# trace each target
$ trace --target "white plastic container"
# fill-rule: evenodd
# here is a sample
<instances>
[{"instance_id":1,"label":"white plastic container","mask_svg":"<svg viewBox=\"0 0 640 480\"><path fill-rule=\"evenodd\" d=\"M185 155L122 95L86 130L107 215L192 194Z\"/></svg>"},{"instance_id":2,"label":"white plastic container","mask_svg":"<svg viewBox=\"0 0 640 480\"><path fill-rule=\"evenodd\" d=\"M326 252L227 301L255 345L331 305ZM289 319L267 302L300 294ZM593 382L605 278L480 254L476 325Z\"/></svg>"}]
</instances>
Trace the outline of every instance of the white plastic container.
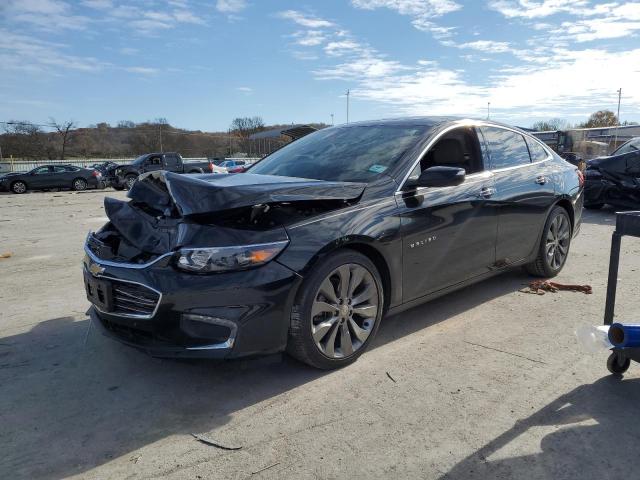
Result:
<instances>
[{"instance_id":1,"label":"white plastic container","mask_svg":"<svg viewBox=\"0 0 640 480\"><path fill-rule=\"evenodd\" d=\"M590 325L581 325L574 331L579 344L583 347L584 350L590 353L595 353L611 349L613 347L608 338L609 325L603 325L596 326Z\"/></svg>"}]
</instances>

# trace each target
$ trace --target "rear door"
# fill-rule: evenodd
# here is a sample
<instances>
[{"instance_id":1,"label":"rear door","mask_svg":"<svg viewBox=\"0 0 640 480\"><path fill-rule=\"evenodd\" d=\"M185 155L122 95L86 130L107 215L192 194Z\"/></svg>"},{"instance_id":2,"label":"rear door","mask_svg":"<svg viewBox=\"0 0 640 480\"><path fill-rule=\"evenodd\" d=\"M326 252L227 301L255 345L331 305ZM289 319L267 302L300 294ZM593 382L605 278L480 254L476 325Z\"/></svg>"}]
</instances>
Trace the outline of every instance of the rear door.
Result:
<instances>
[{"instance_id":1,"label":"rear door","mask_svg":"<svg viewBox=\"0 0 640 480\"><path fill-rule=\"evenodd\" d=\"M551 163L548 161L551 157L539 142L516 131L496 126L482 126L481 132L486 144L486 160L489 164L495 180L496 195L495 199L498 207L498 231L496 249L496 261L500 264L512 264L531 256L539 244L540 235L545 222L548 210L555 200L555 193Z\"/></svg>"},{"instance_id":2,"label":"rear door","mask_svg":"<svg viewBox=\"0 0 640 480\"><path fill-rule=\"evenodd\" d=\"M180 163L177 154L166 154L163 156L164 170L175 172L182 172L183 170L182 164Z\"/></svg>"},{"instance_id":3,"label":"rear door","mask_svg":"<svg viewBox=\"0 0 640 480\"><path fill-rule=\"evenodd\" d=\"M466 169L467 175L462 185L441 188L421 187L404 191L398 199L401 218L401 230L403 238L403 301L409 301L444 288L473 278L489 271L495 262L495 250L497 219L492 197L495 190L492 174L484 169L480 148L475 129L464 127L445 133L425 155L410 177L419 175L421 171L432 166L444 165Z\"/></svg>"},{"instance_id":4,"label":"rear door","mask_svg":"<svg viewBox=\"0 0 640 480\"><path fill-rule=\"evenodd\" d=\"M51 182L52 186L60 188L67 187L71 187L73 178L72 177L71 167L57 165L52 167L53 168L53 172L51 176Z\"/></svg>"}]
</instances>

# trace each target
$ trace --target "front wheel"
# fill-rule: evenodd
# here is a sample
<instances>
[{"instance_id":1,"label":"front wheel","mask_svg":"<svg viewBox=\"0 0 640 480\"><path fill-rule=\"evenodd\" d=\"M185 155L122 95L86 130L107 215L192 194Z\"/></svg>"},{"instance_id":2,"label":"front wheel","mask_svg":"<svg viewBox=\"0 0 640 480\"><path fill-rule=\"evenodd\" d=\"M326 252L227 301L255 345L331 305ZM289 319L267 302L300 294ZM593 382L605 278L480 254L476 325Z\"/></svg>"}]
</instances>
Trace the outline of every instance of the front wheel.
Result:
<instances>
[{"instance_id":1,"label":"front wheel","mask_svg":"<svg viewBox=\"0 0 640 480\"><path fill-rule=\"evenodd\" d=\"M329 256L305 279L292 310L287 352L299 360L319 369L332 369L345 366L355 361L365 350L377 332L383 312L384 298L382 283L378 270L369 258L353 250L342 250Z\"/></svg>"},{"instance_id":2,"label":"front wheel","mask_svg":"<svg viewBox=\"0 0 640 480\"><path fill-rule=\"evenodd\" d=\"M11 191L14 193L18 194L22 194L26 192L27 191L27 187L25 183L21 181L15 181L11 186Z\"/></svg>"},{"instance_id":3,"label":"front wheel","mask_svg":"<svg viewBox=\"0 0 640 480\"><path fill-rule=\"evenodd\" d=\"M556 276L562 269L568 256L570 246L572 229L570 218L566 210L562 207L556 206L549 215L545 224L536 259L525 266L528 272L535 276L550 278Z\"/></svg>"}]
</instances>

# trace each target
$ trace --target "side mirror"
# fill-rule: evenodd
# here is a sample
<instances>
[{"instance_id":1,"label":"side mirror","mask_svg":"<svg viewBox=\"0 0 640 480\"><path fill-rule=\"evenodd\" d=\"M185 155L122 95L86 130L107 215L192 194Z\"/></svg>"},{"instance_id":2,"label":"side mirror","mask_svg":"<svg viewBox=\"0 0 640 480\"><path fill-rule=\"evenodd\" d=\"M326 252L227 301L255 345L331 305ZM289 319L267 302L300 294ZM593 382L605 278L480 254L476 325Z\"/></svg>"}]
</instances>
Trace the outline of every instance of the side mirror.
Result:
<instances>
[{"instance_id":1,"label":"side mirror","mask_svg":"<svg viewBox=\"0 0 640 480\"><path fill-rule=\"evenodd\" d=\"M466 171L461 168L442 166L434 166L423 171L417 179L407 181L406 185L409 187L444 187L460 185L465 179Z\"/></svg>"}]
</instances>

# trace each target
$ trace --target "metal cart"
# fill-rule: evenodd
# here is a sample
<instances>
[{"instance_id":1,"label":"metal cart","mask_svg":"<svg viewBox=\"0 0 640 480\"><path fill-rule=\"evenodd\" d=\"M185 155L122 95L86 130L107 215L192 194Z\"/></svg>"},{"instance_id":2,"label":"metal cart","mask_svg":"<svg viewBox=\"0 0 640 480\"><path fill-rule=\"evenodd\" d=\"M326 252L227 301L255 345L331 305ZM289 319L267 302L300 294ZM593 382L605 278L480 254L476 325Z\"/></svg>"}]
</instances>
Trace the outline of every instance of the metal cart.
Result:
<instances>
[{"instance_id":1,"label":"metal cart","mask_svg":"<svg viewBox=\"0 0 640 480\"><path fill-rule=\"evenodd\" d=\"M604 324L609 325L613 324L620 252L621 240L624 235L629 236L640 237L640 211L634 211L632 212L622 212L616 213L616 228L612 236L609 270L608 278L604 319ZM618 348L614 347L607 361L607 367L610 372L614 374L622 374L629 368L631 360L640 362L640 348Z\"/></svg>"}]
</instances>

